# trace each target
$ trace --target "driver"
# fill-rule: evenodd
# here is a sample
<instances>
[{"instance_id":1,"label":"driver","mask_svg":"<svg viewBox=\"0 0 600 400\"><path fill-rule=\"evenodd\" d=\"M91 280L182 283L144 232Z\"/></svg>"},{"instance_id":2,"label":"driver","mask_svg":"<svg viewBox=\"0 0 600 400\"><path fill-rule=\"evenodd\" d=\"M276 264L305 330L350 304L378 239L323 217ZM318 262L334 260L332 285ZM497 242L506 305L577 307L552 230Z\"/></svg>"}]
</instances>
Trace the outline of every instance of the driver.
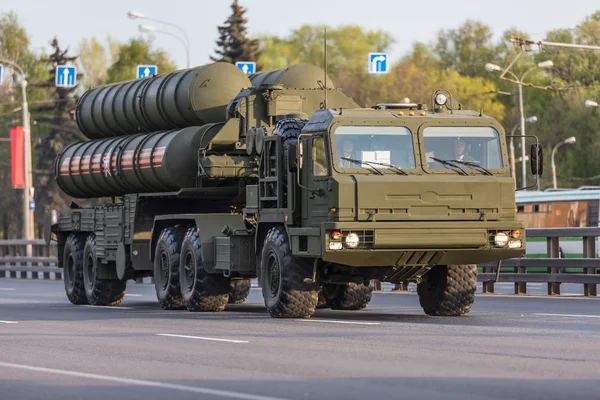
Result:
<instances>
[{"instance_id":1,"label":"driver","mask_svg":"<svg viewBox=\"0 0 600 400\"><path fill-rule=\"evenodd\" d=\"M464 138L458 137L454 145L454 160L460 161L471 162L475 162L476 160L468 154L468 146L466 141Z\"/></svg>"},{"instance_id":2,"label":"driver","mask_svg":"<svg viewBox=\"0 0 600 400\"><path fill-rule=\"evenodd\" d=\"M354 143L351 139L345 137L342 141L342 150L340 153L339 166L343 168L348 168L352 167L353 162L346 160L342 159L342 157L349 158L353 159Z\"/></svg>"}]
</instances>

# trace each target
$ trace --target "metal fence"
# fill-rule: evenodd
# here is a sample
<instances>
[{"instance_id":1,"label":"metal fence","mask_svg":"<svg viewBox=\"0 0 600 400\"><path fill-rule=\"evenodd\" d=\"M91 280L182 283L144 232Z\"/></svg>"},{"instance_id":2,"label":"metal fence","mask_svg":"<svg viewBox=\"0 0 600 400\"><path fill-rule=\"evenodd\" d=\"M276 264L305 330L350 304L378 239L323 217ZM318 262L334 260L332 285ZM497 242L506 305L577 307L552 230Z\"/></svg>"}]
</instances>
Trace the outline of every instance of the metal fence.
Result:
<instances>
[{"instance_id":1,"label":"metal fence","mask_svg":"<svg viewBox=\"0 0 600 400\"><path fill-rule=\"evenodd\" d=\"M62 269L58 268L57 253L57 246L55 242L49 246L42 240L0 240L0 278L33 279L39 279L62 280ZM27 247L31 246L31 257L27 256Z\"/></svg>"},{"instance_id":2,"label":"metal fence","mask_svg":"<svg viewBox=\"0 0 600 400\"><path fill-rule=\"evenodd\" d=\"M560 295L561 283L572 283L583 284L583 296L597 296L597 286L600 282L600 258L596 258L597 254L596 247L597 239L600 235L600 228L546 228L542 229L527 229L527 238L547 238L547 258L527 258L511 259L502 261L499 282L514 282L514 294L527 294L527 283L548 283L547 295ZM62 279L62 270L57 265L57 246L55 242L48 247L43 240L28 241L24 240L0 240L0 278L43 279ZM582 238L583 258L560 258L560 238ZM496 275L497 263L481 264L482 271L478 276L478 280L483 283L483 293L493 293ZM575 273L565 272L567 268L580 268L583 273ZM27 245L31 245L32 257L27 257ZM396 287L401 290L406 287ZM534 267L537 271L531 272ZM512 271L506 272L507 268Z\"/></svg>"},{"instance_id":3,"label":"metal fence","mask_svg":"<svg viewBox=\"0 0 600 400\"><path fill-rule=\"evenodd\" d=\"M524 258L504 260L501 264L500 282L514 282L515 286L514 294L527 294L527 283L547 283L547 295L560 295L561 283L570 283L583 284L583 296L597 296L597 284L600 284L600 275L598 271L600 267L600 259L596 258L597 254L596 249L597 238L600 234L600 228L543 228L541 229L527 229L526 234L528 239L535 238L547 238L547 258ZM582 238L583 258L560 258L560 238ZM497 267L497 263L480 265L484 271L478 275L478 280L483 283L483 293L493 293ZM565 272L566 268L576 268L581 269L582 273ZM545 272L527 272L534 268ZM503 272L508 268L512 268L513 272Z\"/></svg>"}]
</instances>

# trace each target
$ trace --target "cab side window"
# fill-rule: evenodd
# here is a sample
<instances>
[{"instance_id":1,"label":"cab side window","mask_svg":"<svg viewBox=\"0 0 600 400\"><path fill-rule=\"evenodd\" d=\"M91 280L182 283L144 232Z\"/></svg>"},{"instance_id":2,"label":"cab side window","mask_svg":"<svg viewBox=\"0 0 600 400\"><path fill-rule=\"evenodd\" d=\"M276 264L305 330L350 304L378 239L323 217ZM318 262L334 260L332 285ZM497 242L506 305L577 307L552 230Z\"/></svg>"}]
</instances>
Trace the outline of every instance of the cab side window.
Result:
<instances>
[{"instance_id":1,"label":"cab side window","mask_svg":"<svg viewBox=\"0 0 600 400\"><path fill-rule=\"evenodd\" d=\"M325 142L323 137L318 137L313 139L312 148L313 170L313 176L328 176L329 172L328 164L327 159L327 154L325 150Z\"/></svg>"}]
</instances>

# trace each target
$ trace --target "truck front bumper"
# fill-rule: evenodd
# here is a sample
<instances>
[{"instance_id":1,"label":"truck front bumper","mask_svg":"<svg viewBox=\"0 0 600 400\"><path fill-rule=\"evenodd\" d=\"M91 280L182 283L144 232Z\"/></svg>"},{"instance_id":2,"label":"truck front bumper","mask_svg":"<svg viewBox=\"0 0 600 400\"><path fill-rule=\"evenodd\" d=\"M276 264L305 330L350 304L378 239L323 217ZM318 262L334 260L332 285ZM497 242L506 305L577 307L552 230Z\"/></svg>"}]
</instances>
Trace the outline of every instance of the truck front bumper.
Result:
<instances>
[{"instance_id":1,"label":"truck front bumper","mask_svg":"<svg viewBox=\"0 0 600 400\"><path fill-rule=\"evenodd\" d=\"M378 266L408 266L462 264L475 264L519 257L525 250L525 234L522 223L516 222L474 222L436 223L432 222L414 223L354 223L324 223L321 227L322 249L323 259L329 262L359 267ZM355 249L347 245L345 238L353 232L359 239L358 245ZM506 245L500 246L495 243L497 233L505 233L508 238ZM332 232L340 232L341 236L337 244L332 244ZM518 237L512 236L515 231L519 231Z\"/></svg>"}]
</instances>

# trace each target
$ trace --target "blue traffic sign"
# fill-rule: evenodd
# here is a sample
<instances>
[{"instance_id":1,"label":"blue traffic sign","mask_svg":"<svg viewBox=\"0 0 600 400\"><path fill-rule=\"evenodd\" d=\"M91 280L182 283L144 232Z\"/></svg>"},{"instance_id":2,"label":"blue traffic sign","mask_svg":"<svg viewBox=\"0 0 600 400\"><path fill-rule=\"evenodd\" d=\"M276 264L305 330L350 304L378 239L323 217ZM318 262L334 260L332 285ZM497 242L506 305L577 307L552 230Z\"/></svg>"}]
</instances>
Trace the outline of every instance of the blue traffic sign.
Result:
<instances>
[{"instance_id":1,"label":"blue traffic sign","mask_svg":"<svg viewBox=\"0 0 600 400\"><path fill-rule=\"evenodd\" d=\"M369 62L368 70L370 74L375 74L388 73L388 58L389 58L387 53L370 53L368 58Z\"/></svg>"},{"instance_id":2,"label":"blue traffic sign","mask_svg":"<svg viewBox=\"0 0 600 400\"><path fill-rule=\"evenodd\" d=\"M137 68L137 78L139 79L156 75L158 71L158 67L155 65L138 65Z\"/></svg>"},{"instance_id":3,"label":"blue traffic sign","mask_svg":"<svg viewBox=\"0 0 600 400\"><path fill-rule=\"evenodd\" d=\"M55 82L57 87L72 87L76 86L77 82L76 77L77 73L76 67L72 66L57 66L56 73Z\"/></svg>"},{"instance_id":4,"label":"blue traffic sign","mask_svg":"<svg viewBox=\"0 0 600 400\"><path fill-rule=\"evenodd\" d=\"M4 65L0 64L0 85L2 84L3 80L3 66Z\"/></svg>"},{"instance_id":5,"label":"blue traffic sign","mask_svg":"<svg viewBox=\"0 0 600 400\"><path fill-rule=\"evenodd\" d=\"M255 62L245 61L239 61L235 63L236 66L246 74L254 74L256 71L256 64Z\"/></svg>"},{"instance_id":6,"label":"blue traffic sign","mask_svg":"<svg viewBox=\"0 0 600 400\"><path fill-rule=\"evenodd\" d=\"M35 211L35 202L32 198L29 202L29 207L31 211Z\"/></svg>"}]
</instances>

